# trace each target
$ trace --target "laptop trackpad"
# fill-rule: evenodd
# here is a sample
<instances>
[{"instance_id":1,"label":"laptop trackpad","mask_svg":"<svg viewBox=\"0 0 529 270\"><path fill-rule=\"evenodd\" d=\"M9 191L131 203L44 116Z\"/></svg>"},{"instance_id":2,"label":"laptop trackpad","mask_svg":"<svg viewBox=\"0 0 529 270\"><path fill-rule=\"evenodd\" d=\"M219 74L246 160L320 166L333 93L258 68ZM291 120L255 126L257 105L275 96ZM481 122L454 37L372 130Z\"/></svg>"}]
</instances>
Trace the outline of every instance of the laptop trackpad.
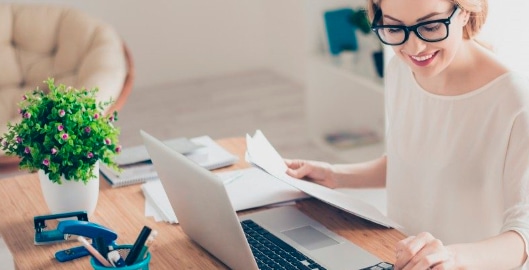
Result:
<instances>
[{"instance_id":1,"label":"laptop trackpad","mask_svg":"<svg viewBox=\"0 0 529 270\"><path fill-rule=\"evenodd\" d=\"M317 230L310 226L306 226L298 228L285 231L281 232L300 245L309 250L314 250L338 244L340 243Z\"/></svg>"}]
</instances>

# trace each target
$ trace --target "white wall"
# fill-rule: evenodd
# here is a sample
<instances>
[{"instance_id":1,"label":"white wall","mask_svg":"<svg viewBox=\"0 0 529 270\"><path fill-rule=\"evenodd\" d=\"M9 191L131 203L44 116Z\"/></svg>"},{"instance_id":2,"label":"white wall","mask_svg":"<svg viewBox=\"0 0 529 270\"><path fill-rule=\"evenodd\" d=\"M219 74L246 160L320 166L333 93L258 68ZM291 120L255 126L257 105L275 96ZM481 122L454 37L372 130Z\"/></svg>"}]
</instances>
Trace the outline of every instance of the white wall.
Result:
<instances>
[{"instance_id":1,"label":"white wall","mask_svg":"<svg viewBox=\"0 0 529 270\"><path fill-rule=\"evenodd\" d=\"M133 52L136 74L135 89L147 89L152 86L188 79L223 75L251 69L270 68L300 83L304 83L308 53L322 48L325 39L321 10L345 5L362 6L365 0L227 0L219 1L197 0L17 0L16 3L54 3L74 6L106 21L117 29ZM500 57L515 69L525 71L529 76L529 55L526 51L529 44L529 37L524 30L524 11L529 10L529 2L525 0L490 0L491 6L489 19L482 35L495 46ZM13 1L0 0L0 4Z\"/></svg>"},{"instance_id":2,"label":"white wall","mask_svg":"<svg viewBox=\"0 0 529 270\"><path fill-rule=\"evenodd\" d=\"M304 2L307 0L259 0L262 2L264 15L264 33L267 47L266 52L267 66L275 71L300 83L305 82L305 77L306 57L308 50L307 44L308 28L306 21L306 12Z\"/></svg>"},{"instance_id":3,"label":"white wall","mask_svg":"<svg viewBox=\"0 0 529 270\"><path fill-rule=\"evenodd\" d=\"M525 0L489 0L490 5L489 10L489 15L480 37L493 46L494 50L500 59L506 63L509 67L526 75L529 76L529 33L527 30L527 12L529 9L529 1Z\"/></svg>"},{"instance_id":4,"label":"white wall","mask_svg":"<svg viewBox=\"0 0 529 270\"><path fill-rule=\"evenodd\" d=\"M266 42L263 8L260 1L236 0L213 1L203 0L151 0L147 1L117 0L19 0L15 3L54 3L74 6L113 25L126 41L134 56L136 71L135 88L145 89L149 86L162 84L181 80L228 74L245 70L266 67L269 63L266 55L268 46ZM0 0L0 2L6 3L11 1Z\"/></svg>"}]
</instances>

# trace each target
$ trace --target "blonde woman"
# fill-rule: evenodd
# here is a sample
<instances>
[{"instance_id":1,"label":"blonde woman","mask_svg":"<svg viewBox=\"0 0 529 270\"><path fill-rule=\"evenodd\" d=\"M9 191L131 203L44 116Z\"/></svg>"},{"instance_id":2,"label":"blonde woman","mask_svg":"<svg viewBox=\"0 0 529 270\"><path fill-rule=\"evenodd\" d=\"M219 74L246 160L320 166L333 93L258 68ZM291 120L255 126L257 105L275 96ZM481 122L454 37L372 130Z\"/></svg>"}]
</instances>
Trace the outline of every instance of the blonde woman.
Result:
<instances>
[{"instance_id":1,"label":"blonde woman","mask_svg":"<svg viewBox=\"0 0 529 270\"><path fill-rule=\"evenodd\" d=\"M529 80L507 68L489 50L474 38L487 19L487 0L368 0L368 8L373 30L384 44L391 46L396 55L390 62L385 72L386 112L386 154L378 159L358 164L330 164L323 162L300 160L284 160L289 168L287 173L293 177L305 178L330 187L387 187L388 216L405 227L404 232L411 236L397 243L395 268L410 270L439 269L529 269L527 261L529 234Z\"/></svg>"}]
</instances>

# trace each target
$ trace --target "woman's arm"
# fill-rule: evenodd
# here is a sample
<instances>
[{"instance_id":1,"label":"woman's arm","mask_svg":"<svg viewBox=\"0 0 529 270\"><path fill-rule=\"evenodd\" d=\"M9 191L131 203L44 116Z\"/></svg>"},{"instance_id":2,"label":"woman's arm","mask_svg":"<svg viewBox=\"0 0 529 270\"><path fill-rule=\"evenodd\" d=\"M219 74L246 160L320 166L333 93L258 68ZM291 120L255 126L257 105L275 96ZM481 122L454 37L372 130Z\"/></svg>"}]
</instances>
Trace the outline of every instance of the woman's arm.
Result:
<instances>
[{"instance_id":1,"label":"woman's arm","mask_svg":"<svg viewBox=\"0 0 529 270\"><path fill-rule=\"evenodd\" d=\"M525 261L527 256L525 250L525 243L522 237L516 232L512 231L508 231L496 236L476 243L464 244L459 244L449 247L457 255L457 259L462 265L467 266L465 269L512 269L521 266Z\"/></svg>"},{"instance_id":2,"label":"woman's arm","mask_svg":"<svg viewBox=\"0 0 529 270\"><path fill-rule=\"evenodd\" d=\"M339 164L334 165L333 170L333 175L338 187L364 188L371 187L385 187L386 183L386 170L387 160L385 155L380 158L361 163L343 165Z\"/></svg>"},{"instance_id":3,"label":"woman's arm","mask_svg":"<svg viewBox=\"0 0 529 270\"><path fill-rule=\"evenodd\" d=\"M434 269L453 269L508 270L521 266L526 260L525 244L523 238L517 233L513 231L507 231L497 236L478 242L444 246L440 240L436 239L429 233L422 233L416 236L409 237L399 242L396 247L396 256L397 260L395 264L395 269L415 270Z\"/></svg>"},{"instance_id":4,"label":"woman's arm","mask_svg":"<svg viewBox=\"0 0 529 270\"><path fill-rule=\"evenodd\" d=\"M380 158L362 163L350 164L331 164L323 162L303 160L291 160L285 159L285 162L288 167L287 174L296 178L307 178L312 181L331 188L346 187L362 188L369 187L384 187L386 182L386 155Z\"/></svg>"}]
</instances>

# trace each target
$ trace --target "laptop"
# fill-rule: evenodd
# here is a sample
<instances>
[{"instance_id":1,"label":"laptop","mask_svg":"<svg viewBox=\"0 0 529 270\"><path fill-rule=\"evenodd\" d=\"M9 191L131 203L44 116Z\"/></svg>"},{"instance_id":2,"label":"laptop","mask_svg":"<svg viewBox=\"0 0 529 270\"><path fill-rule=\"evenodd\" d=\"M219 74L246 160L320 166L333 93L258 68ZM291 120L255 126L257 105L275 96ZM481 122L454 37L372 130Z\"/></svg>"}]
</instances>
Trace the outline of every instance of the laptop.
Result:
<instances>
[{"instance_id":1,"label":"laptop","mask_svg":"<svg viewBox=\"0 0 529 270\"><path fill-rule=\"evenodd\" d=\"M231 269L380 269L393 269L391 265L381 260L340 236L327 229L321 224L307 216L292 205L272 208L244 215L239 218L233 208L222 179L164 144L163 142L141 130L145 145L182 229L190 238ZM281 261L284 256L287 261Z\"/></svg>"}]
</instances>

